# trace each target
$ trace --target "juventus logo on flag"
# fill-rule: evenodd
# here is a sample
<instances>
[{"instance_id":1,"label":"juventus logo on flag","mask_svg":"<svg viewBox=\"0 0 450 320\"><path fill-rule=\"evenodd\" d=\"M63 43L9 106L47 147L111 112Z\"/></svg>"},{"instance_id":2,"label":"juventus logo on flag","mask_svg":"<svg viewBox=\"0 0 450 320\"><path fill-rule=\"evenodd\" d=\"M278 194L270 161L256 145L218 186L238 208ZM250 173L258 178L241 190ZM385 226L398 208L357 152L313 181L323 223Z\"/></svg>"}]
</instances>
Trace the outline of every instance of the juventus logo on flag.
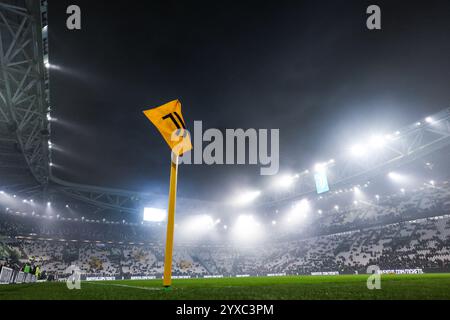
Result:
<instances>
[{"instance_id":1,"label":"juventus logo on flag","mask_svg":"<svg viewBox=\"0 0 450 320\"><path fill-rule=\"evenodd\" d=\"M181 112L181 103L179 100L175 100L158 107L144 111L144 113L149 120L155 125L173 152L179 156L192 149L191 139Z\"/></svg>"}]
</instances>

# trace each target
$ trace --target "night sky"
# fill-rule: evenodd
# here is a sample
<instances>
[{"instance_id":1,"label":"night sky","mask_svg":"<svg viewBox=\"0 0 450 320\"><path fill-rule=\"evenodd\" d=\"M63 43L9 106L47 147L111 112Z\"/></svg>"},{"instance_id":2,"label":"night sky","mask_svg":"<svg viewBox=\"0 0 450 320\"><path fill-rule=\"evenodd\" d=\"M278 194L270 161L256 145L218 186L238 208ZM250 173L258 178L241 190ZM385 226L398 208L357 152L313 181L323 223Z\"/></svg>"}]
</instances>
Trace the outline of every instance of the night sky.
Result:
<instances>
[{"instance_id":1,"label":"night sky","mask_svg":"<svg viewBox=\"0 0 450 320\"><path fill-rule=\"evenodd\" d=\"M52 116L59 120L52 127L52 139L57 147L53 154L56 176L73 182L141 191L167 192L169 175L169 148L141 111L179 98L183 104L183 116L191 128L194 120L202 120L204 128L280 128L280 171L300 171L311 167L315 162L329 159L342 152L359 137L374 132L388 133L450 105L450 1L421 1L414 4L409 1L258 1L105 1L49 0L50 62L61 69L51 71L51 94ZM259 187L269 183L271 178L259 176L259 166L220 166L192 165L180 167L179 194L188 197L221 200L237 186ZM369 31L366 27L366 7L377 3L382 9L382 31ZM82 31L69 31L66 27L66 7L72 4L80 5L82 12Z\"/></svg>"}]
</instances>

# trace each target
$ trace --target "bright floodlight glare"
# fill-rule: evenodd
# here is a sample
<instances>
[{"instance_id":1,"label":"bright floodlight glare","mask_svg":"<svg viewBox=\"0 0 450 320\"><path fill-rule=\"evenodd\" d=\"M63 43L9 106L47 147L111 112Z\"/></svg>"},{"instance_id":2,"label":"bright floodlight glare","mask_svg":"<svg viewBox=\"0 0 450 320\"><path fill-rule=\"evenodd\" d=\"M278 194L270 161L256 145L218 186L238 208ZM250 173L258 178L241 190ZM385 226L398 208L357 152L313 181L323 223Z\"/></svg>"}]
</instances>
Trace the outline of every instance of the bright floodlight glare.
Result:
<instances>
[{"instance_id":1,"label":"bright floodlight glare","mask_svg":"<svg viewBox=\"0 0 450 320\"><path fill-rule=\"evenodd\" d=\"M409 179L408 177L402 174L401 174L394 172L389 172L388 175L389 178L393 181L397 183L408 183Z\"/></svg>"},{"instance_id":2,"label":"bright floodlight glare","mask_svg":"<svg viewBox=\"0 0 450 320\"><path fill-rule=\"evenodd\" d=\"M314 166L314 171L317 172L322 172L326 170L326 164L324 163L316 163Z\"/></svg>"},{"instance_id":3,"label":"bright floodlight glare","mask_svg":"<svg viewBox=\"0 0 450 320\"><path fill-rule=\"evenodd\" d=\"M311 209L311 205L307 199L302 199L301 201L293 205L290 211L287 216L287 222L290 223L292 222L293 224L301 222L305 219L306 219Z\"/></svg>"},{"instance_id":4,"label":"bright floodlight glare","mask_svg":"<svg viewBox=\"0 0 450 320\"><path fill-rule=\"evenodd\" d=\"M194 235L198 236L199 234L203 234L207 231L213 229L215 225L214 221L212 217L208 215L196 215L189 218L186 223L183 224L183 229L188 232L191 236Z\"/></svg>"},{"instance_id":5,"label":"bright floodlight glare","mask_svg":"<svg viewBox=\"0 0 450 320\"><path fill-rule=\"evenodd\" d=\"M51 206L51 202L47 202L47 206Z\"/></svg>"},{"instance_id":6,"label":"bright floodlight glare","mask_svg":"<svg viewBox=\"0 0 450 320\"><path fill-rule=\"evenodd\" d=\"M339 210L339 206L337 205L335 205L334 208L337 212Z\"/></svg>"},{"instance_id":7,"label":"bright floodlight glare","mask_svg":"<svg viewBox=\"0 0 450 320\"><path fill-rule=\"evenodd\" d=\"M276 185L279 187L286 188L290 187L293 184L294 180L294 176L288 175L287 174L279 177L277 177Z\"/></svg>"},{"instance_id":8,"label":"bright floodlight glare","mask_svg":"<svg viewBox=\"0 0 450 320\"><path fill-rule=\"evenodd\" d=\"M397 181L401 179L401 175L395 172L389 172L388 175L389 178L393 180L397 180Z\"/></svg>"},{"instance_id":9,"label":"bright floodlight glare","mask_svg":"<svg viewBox=\"0 0 450 320\"><path fill-rule=\"evenodd\" d=\"M406 190L403 188L402 189L401 187L400 192L405 193Z\"/></svg>"},{"instance_id":10,"label":"bright floodlight glare","mask_svg":"<svg viewBox=\"0 0 450 320\"><path fill-rule=\"evenodd\" d=\"M260 241L264 234L261 224L256 221L252 215L240 215L237 220L233 227L232 232L233 241L241 244L243 243L248 244Z\"/></svg>"},{"instance_id":11,"label":"bright floodlight glare","mask_svg":"<svg viewBox=\"0 0 450 320\"><path fill-rule=\"evenodd\" d=\"M385 145L385 141L383 137L381 136L375 135L371 137L370 142L371 146L373 146L375 148L381 148Z\"/></svg>"},{"instance_id":12,"label":"bright floodlight glare","mask_svg":"<svg viewBox=\"0 0 450 320\"><path fill-rule=\"evenodd\" d=\"M245 205L250 203L260 196L261 192L259 191L247 191L237 196L233 202L236 205Z\"/></svg>"},{"instance_id":13,"label":"bright floodlight glare","mask_svg":"<svg viewBox=\"0 0 450 320\"><path fill-rule=\"evenodd\" d=\"M150 207L146 207L144 208L143 221L154 222L159 222L164 221L164 220L166 216L166 210L155 208Z\"/></svg>"},{"instance_id":14,"label":"bright floodlight glare","mask_svg":"<svg viewBox=\"0 0 450 320\"><path fill-rule=\"evenodd\" d=\"M272 221L272 225L276 225L277 222L274 220Z\"/></svg>"},{"instance_id":15,"label":"bright floodlight glare","mask_svg":"<svg viewBox=\"0 0 450 320\"><path fill-rule=\"evenodd\" d=\"M361 157L366 155L367 151L367 150L364 146L360 145L356 144L358 145L353 145L351 148L351 154L356 157Z\"/></svg>"},{"instance_id":16,"label":"bright floodlight glare","mask_svg":"<svg viewBox=\"0 0 450 320\"><path fill-rule=\"evenodd\" d=\"M433 119L430 117L426 117L425 121L430 124L431 123L433 122Z\"/></svg>"}]
</instances>

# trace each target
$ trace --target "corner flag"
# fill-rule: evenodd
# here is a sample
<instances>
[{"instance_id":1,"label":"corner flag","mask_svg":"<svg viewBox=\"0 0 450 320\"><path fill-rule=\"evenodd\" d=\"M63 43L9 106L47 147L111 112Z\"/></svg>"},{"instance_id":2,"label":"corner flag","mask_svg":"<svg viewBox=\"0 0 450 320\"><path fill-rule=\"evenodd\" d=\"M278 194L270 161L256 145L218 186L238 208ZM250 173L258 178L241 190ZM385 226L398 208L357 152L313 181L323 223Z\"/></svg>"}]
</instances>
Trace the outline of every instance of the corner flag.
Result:
<instances>
[{"instance_id":1,"label":"corner flag","mask_svg":"<svg viewBox=\"0 0 450 320\"><path fill-rule=\"evenodd\" d=\"M144 111L145 116L155 125L169 146L174 156L171 160L169 198L165 256L163 284L164 287L170 287L172 283L172 264L175 217L178 165L178 159L183 153L192 149L192 146L189 133L187 130L181 111L181 104L179 100L174 100L159 107Z\"/></svg>"},{"instance_id":2,"label":"corner flag","mask_svg":"<svg viewBox=\"0 0 450 320\"><path fill-rule=\"evenodd\" d=\"M192 146L189 133L186 128L185 122L181 112L181 102L178 100L174 100L159 107L147 110L144 111L145 116L155 125L174 154L178 156L192 149Z\"/></svg>"}]
</instances>

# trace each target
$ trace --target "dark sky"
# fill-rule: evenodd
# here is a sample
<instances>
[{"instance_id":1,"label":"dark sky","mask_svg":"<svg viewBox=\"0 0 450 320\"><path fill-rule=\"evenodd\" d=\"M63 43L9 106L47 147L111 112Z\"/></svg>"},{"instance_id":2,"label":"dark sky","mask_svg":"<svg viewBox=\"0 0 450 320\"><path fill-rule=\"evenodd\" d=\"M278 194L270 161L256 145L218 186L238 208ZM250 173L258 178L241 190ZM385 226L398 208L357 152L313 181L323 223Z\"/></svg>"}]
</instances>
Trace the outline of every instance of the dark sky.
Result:
<instances>
[{"instance_id":1,"label":"dark sky","mask_svg":"<svg viewBox=\"0 0 450 320\"><path fill-rule=\"evenodd\" d=\"M257 1L151 1L49 0L50 61L62 69L51 71L51 93L53 114L60 122L53 125L53 141L60 150L54 151L55 175L74 182L142 191L168 192L169 148L141 111L178 98L183 102L183 113L189 127L197 120L203 120L205 128L280 128L280 170L305 170L315 162L333 157L359 137L370 132L389 132L448 106L450 101L450 3L446 1L420 1L414 4L409 1ZM209 199L219 199L238 186L260 186L269 182L269 177L259 177L259 166L198 166L183 166L180 170L179 195ZM82 31L70 31L65 28L66 9L69 4L78 4L82 11ZM382 12L382 31L369 31L366 27L366 7L374 3L380 5Z\"/></svg>"}]
</instances>

